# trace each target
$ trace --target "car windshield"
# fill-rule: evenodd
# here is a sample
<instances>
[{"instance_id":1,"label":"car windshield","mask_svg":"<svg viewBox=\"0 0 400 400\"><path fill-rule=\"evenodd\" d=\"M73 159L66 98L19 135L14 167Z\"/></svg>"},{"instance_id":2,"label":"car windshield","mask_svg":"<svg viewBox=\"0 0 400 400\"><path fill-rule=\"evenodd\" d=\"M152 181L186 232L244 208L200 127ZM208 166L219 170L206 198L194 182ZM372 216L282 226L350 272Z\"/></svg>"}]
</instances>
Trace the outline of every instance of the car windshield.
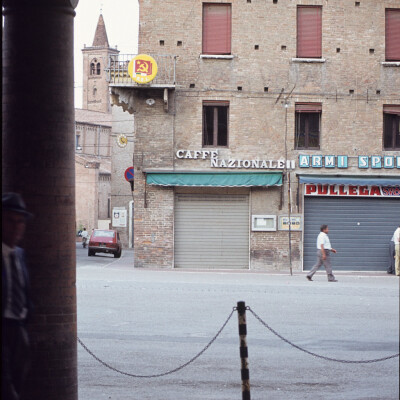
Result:
<instances>
[{"instance_id":1,"label":"car windshield","mask_svg":"<svg viewBox=\"0 0 400 400\"><path fill-rule=\"evenodd\" d=\"M96 237L108 237L112 238L114 237L114 233L113 231L99 230L95 230L93 236Z\"/></svg>"}]
</instances>

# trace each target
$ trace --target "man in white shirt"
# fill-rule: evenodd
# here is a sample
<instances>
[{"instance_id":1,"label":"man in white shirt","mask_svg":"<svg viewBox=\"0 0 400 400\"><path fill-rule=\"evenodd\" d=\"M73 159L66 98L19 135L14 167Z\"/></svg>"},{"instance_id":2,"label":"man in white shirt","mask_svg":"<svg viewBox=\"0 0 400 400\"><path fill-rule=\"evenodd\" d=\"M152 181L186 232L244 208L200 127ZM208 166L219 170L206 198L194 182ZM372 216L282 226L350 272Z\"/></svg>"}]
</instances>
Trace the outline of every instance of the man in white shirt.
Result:
<instances>
[{"instance_id":1,"label":"man in white shirt","mask_svg":"<svg viewBox=\"0 0 400 400\"><path fill-rule=\"evenodd\" d=\"M330 257L330 252L336 253L337 251L331 247L330 241L328 235L329 230L328 225L321 225L320 232L317 239L317 261L310 271L306 277L309 281L313 280L312 278L316 271L323 265L324 265L327 274L328 282L337 282L332 272L331 262Z\"/></svg>"},{"instance_id":2,"label":"man in white shirt","mask_svg":"<svg viewBox=\"0 0 400 400\"><path fill-rule=\"evenodd\" d=\"M399 267L400 261L400 226L399 226L394 233L395 253L395 270L396 276L400 276L400 265Z\"/></svg>"},{"instance_id":3,"label":"man in white shirt","mask_svg":"<svg viewBox=\"0 0 400 400\"><path fill-rule=\"evenodd\" d=\"M83 247L85 248L87 244L88 238L88 232L87 232L85 227L84 227L82 232L81 234Z\"/></svg>"}]
</instances>

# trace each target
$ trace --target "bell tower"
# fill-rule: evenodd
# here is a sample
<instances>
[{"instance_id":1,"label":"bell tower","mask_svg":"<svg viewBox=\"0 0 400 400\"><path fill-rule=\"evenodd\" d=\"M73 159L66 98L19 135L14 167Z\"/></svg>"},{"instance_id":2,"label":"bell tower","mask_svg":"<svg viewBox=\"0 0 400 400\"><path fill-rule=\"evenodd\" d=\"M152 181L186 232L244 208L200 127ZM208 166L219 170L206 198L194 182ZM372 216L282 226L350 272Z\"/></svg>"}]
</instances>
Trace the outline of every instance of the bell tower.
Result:
<instances>
[{"instance_id":1,"label":"bell tower","mask_svg":"<svg viewBox=\"0 0 400 400\"><path fill-rule=\"evenodd\" d=\"M120 52L115 48L111 48L109 44L103 16L100 14L92 46L82 48L83 58L83 95L82 108L87 110L110 113L111 109L109 87L104 69L107 67L109 55L116 55Z\"/></svg>"}]
</instances>

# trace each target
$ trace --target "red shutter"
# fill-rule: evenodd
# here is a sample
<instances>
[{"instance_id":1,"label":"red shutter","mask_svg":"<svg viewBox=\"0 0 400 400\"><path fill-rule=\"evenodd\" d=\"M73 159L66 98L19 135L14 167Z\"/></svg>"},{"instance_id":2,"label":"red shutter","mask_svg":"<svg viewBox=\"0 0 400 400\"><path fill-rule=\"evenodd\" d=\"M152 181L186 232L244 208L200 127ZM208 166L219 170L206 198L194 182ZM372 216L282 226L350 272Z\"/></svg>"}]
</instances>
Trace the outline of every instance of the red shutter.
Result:
<instances>
[{"instance_id":1,"label":"red shutter","mask_svg":"<svg viewBox=\"0 0 400 400\"><path fill-rule=\"evenodd\" d=\"M297 57L302 58L322 58L322 7L318 6L297 6Z\"/></svg>"},{"instance_id":2,"label":"red shutter","mask_svg":"<svg viewBox=\"0 0 400 400\"><path fill-rule=\"evenodd\" d=\"M400 61L400 9L386 9L386 24L385 28L386 44L386 61Z\"/></svg>"},{"instance_id":3,"label":"red shutter","mask_svg":"<svg viewBox=\"0 0 400 400\"><path fill-rule=\"evenodd\" d=\"M318 112L322 112L322 103L296 103L295 106L295 112L300 112L307 113L314 112L312 113Z\"/></svg>"},{"instance_id":4,"label":"red shutter","mask_svg":"<svg viewBox=\"0 0 400 400\"><path fill-rule=\"evenodd\" d=\"M400 105L384 105L383 108L383 112L387 114L393 114L400 115Z\"/></svg>"},{"instance_id":5,"label":"red shutter","mask_svg":"<svg viewBox=\"0 0 400 400\"><path fill-rule=\"evenodd\" d=\"M203 54L231 54L231 4L212 3L214 4L206 3L203 6Z\"/></svg>"}]
</instances>

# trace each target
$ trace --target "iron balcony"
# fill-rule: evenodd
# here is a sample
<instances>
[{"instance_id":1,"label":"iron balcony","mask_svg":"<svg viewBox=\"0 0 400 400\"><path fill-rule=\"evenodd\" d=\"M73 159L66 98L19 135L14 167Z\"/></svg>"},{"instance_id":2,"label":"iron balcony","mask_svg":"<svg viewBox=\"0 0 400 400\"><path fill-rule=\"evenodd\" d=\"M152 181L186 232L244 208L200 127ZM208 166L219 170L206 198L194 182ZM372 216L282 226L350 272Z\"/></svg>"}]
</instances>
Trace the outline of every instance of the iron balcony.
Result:
<instances>
[{"instance_id":1,"label":"iron balcony","mask_svg":"<svg viewBox=\"0 0 400 400\"><path fill-rule=\"evenodd\" d=\"M132 80L128 72L128 68L129 62L138 54L120 54L118 55L110 55L108 59L108 64L105 70L107 74L107 80L109 83L110 87L130 87L141 88L139 87L148 88L174 88L176 80L176 56L172 55L148 54L155 59L158 68L158 72L155 78L150 82L146 84L140 84Z\"/></svg>"}]
</instances>

